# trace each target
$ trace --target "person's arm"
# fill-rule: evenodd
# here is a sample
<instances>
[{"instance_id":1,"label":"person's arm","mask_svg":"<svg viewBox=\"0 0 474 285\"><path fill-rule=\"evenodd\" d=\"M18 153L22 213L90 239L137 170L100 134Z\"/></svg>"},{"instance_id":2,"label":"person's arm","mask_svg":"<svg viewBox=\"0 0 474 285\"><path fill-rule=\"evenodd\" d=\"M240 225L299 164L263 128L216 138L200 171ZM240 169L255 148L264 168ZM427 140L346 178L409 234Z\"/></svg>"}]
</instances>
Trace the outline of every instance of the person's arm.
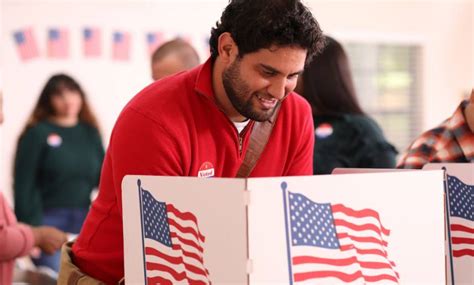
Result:
<instances>
[{"instance_id":1,"label":"person's arm","mask_svg":"<svg viewBox=\"0 0 474 285\"><path fill-rule=\"evenodd\" d=\"M394 146L387 141L382 130L378 124L372 119L369 117L365 116L363 117L355 117L356 127L358 131L358 140L360 144L355 151L354 156L357 168L394 168L396 165L396 156L398 152Z\"/></svg>"},{"instance_id":2,"label":"person's arm","mask_svg":"<svg viewBox=\"0 0 474 285\"><path fill-rule=\"evenodd\" d=\"M394 168L396 165L396 159L397 151L392 145L387 142L378 142L371 144L367 151L367 155L362 159L361 163L360 168Z\"/></svg>"},{"instance_id":3,"label":"person's arm","mask_svg":"<svg viewBox=\"0 0 474 285\"><path fill-rule=\"evenodd\" d=\"M18 219L20 221L30 225L40 225L42 216L41 212L42 204L40 194L36 185L42 149L41 139L36 129L29 129L20 140L18 146L15 160L14 173L14 188L15 212Z\"/></svg>"},{"instance_id":4,"label":"person's arm","mask_svg":"<svg viewBox=\"0 0 474 285\"><path fill-rule=\"evenodd\" d=\"M121 115L114 129L107 156L111 156L108 163L111 163L113 171L113 182L115 186L116 196L121 206L121 186L122 180L125 175L151 175L174 176L183 176L186 174L181 155L184 151L179 149L181 146L171 133L172 131L162 125L150 116L130 108ZM120 205L119 210L123 210Z\"/></svg>"},{"instance_id":5,"label":"person's arm","mask_svg":"<svg viewBox=\"0 0 474 285\"><path fill-rule=\"evenodd\" d=\"M56 228L48 226L41 226L37 227L30 227L33 233L34 239L34 244L47 254L52 254L59 250L63 244L67 241L67 234L64 232Z\"/></svg>"},{"instance_id":6,"label":"person's arm","mask_svg":"<svg viewBox=\"0 0 474 285\"><path fill-rule=\"evenodd\" d=\"M27 254L31 250L34 245L34 237L32 229L26 225L16 223L16 220L12 211L4 199L0 192L0 262L12 260L13 259ZM9 220L12 224L8 224Z\"/></svg>"},{"instance_id":7,"label":"person's arm","mask_svg":"<svg viewBox=\"0 0 474 285\"><path fill-rule=\"evenodd\" d=\"M414 141L401 157L397 165L397 168L406 169L421 169L424 165L428 163L432 160L432 156L436 153L435 145L439 140L439 132L436 130L432 130L423 134Z\"/></svg>"},{"instance_id":8,"label":"person's arm","mask_svg":"<svg viewBox=\"0 0 474 285\"><path fill-rule=\"evenodd\" d=\"M404 169L420 169L426 164L430 162L430 153L432 148L426 145L414 148L410 147L402 156L397 164L397 168Z\"/></svg>"},{"instance_id":9,"label":"person's arm","mask_svg":"<svg viewBox=\"0 0 474 285\"><path fill-rule=\"evenodd\" d=\"M96 148L97 157L99 158L100 164L99 170L96 174L95 182L95 186L98 186L99 184L101 169L105 154L105 152L102 140L100 134L97 130L94 131L94 135L93 137Z\"/></svg>"},{"instance_id":10,"label":"person's arm","mask_svg":"<svg viewBox=\"0 0 474 285\"><path fill-rule=\"evenodd\" d=\"M299 115L303 116L302 124L301 133L298 133L298 143L296 147L296 152L290 164L290 169L283 175L288 176L313 175L313 158L315 138L314 137L314 126L311 113L311 108L307 102ZM315 166L317 163L315 161Z\"/></svg>"}]
</instances>

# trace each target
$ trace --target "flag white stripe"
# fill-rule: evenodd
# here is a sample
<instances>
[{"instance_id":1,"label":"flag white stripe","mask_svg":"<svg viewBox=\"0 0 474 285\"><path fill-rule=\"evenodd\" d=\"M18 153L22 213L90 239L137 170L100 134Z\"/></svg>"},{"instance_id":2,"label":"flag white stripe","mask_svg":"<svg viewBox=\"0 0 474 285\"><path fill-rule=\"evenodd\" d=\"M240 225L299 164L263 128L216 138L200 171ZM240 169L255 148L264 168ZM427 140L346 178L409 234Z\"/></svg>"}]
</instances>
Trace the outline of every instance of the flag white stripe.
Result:
<instances>
[{"instance_id":1,"label":"flag white stripe","mask_svg":"<svg viewBox=\"0 0 474 285\"><path fill-rule=\"evenodd\" d=\"M182 255L180 251L174 250L167 246L163 245L160 243L150 239L146 239L145 245L148 247L154 248L164 254L173 258L182 258L184 263L192 265L204 271L206 270L203 264L199 261L193 258L192 258ZM153 255L147 255L147 261L152 261L158 263L160 263L155 260L157 259L162 259L158 257Z\"/></svg>"}]
</instances>

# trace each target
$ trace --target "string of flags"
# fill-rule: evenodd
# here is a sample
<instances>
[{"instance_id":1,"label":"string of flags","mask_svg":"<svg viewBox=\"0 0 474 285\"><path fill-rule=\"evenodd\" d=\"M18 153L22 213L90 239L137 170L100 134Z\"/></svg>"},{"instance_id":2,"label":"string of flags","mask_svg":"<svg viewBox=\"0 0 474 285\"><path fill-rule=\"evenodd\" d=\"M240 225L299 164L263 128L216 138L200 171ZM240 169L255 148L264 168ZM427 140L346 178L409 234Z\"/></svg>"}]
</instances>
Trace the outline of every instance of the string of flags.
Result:
<instances>
[{"instance_id":1,"label":"string of flags","mask_svg":"<svg viewBox=\"0 0 474 285\"><path fill-rule=\"evenodd\" d=\"M47 29L46 48L46 57L58 59L66 59L70 57L70 34L68 29L55 27ZM29 27L13 31L13 39L20 59L25 62L41 56L40 50L38 44L33 28ZM104 54L103 41L103 35L101 29L96 27L83 27L81 35L82 53L85 58L96 58L100 57ZM126 31L115 30L111 35L111 59L119 61L129 61L132 47L132 35ZM144 39L148 55L151 55L155 50L159 46L166 40L165 33L161 31L146 32ZM208 44L208 35L203 39L202 46L209 51ZM184 35L178 35L174 37L179 37L191 43L191 37Z\"/></svg>"}]
</instances>

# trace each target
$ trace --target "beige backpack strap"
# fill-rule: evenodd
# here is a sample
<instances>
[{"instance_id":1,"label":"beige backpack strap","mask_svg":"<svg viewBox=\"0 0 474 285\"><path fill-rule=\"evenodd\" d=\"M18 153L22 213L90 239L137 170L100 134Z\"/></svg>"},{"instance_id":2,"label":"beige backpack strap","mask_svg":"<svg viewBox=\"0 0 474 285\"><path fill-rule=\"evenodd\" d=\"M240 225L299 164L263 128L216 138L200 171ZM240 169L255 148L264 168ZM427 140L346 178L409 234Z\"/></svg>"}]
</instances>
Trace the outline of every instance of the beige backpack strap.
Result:
<instances>
[{"instance_id":1,"label":"beige backpack strap","mask_svg":"<svg viewBox=\"0 0 474 285\"><path fill-rule=\"evenodd\" d=\"M62 285L104 285L106 284L84 273L73 263L72 256L72 248L73 242L67 242L62 246L61 251L61 258L60 269L57 284Z\"/></svg>"},{"instance_id":2,"label":"beige backpack strap","mask_svg":"<svg viewBox=\"0 0 474 285\"><path fill-rule=\"evenodd\" d=\"M250 137L249 145L245 155L244 160L237 173L236 177L243 178L248 177L254 168L269 139L270 136L278 115L280 107L280 104L278 104L272 116L269 120L262 122L255 122Z\"/></svg>"}]
</instances>

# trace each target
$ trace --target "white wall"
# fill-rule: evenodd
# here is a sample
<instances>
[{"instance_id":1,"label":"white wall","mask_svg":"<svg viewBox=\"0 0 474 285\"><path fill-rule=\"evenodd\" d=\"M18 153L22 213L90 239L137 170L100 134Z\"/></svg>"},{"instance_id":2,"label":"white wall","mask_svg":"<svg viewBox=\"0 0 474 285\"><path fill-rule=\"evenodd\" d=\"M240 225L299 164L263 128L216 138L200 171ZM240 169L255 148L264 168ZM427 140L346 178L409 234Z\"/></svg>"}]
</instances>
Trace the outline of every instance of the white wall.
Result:
<instances>
[{"instance_id":1,"label":"white wall","mask_svg":"<svg viewBox=\"0 0 474 285\"><path fill-rule=\"evenodd\" d=\"M317 0L310 2L314 13L325 31L337 35L339 39L346 37L352 39L387 42L393 41L420 44L422 48L422 98L424 106L423 115L423 129L429 128L437 124L453 112L461 97L473 84L474 70L470 63L473 59L474 40L473 14L472 1L468 0L440 1L441 0L425 1L376 1L368 0L346 1L324 1Z\"/></svg>"},{"instance_id":2,"label":"white wall","mask_svg":"<svg viewBox=\"0 0 474 285\"><path fill-rule=\"evenodd\" d=\"M82 84L99 119L103 132L104 143L107 144L112 127L120 111L129 99L151 81L148 56L145 43L145 33L154 30L166 30L169 36L180 34L188 34L196 38L197 43L204 42L203 36L209 35L210 29L217 19L226 3L213 1L204 2L190 1L183 8L183 4L170 1L53 1L11 1L5 0L2 12L3 19L2 40L2 63L4 74L5 113L3 159L1 164L3 169L0 187L7 190L7 196L11 197L11 171L17 139L46 81L53 73L68 72ZM69 28L71 52L71 57L67 60L52 60L45 57L45 44L47 28L58 25ZM38 43L42 54L40 58L23 63L19 58L13 42L12 31L31 25L35 30ZM95 25L102 28L105 55L98 59L85 59L82 55L81 35L84 25ZM132 32L132 51L131 60L127 62L118 62L111 60L110 45L113 29L122 29Z\"/></svg>"},{"instance_id":3,"label":"white wall","mask_svg":"<svg viewBox=\"0 0 474 285\"><path fill-rule=\"evenodd\" d=\"M124 104L138 91L150 82L149 65L143 37L148 30L165 30L172 34L192 34L198 44L218 19L228 0L201 1L143 0L4 0L0 15L2 30L2 64L6 120L3 130L3 140L0 187L10 194L12 160L18 135L38 96L47 78L53 73L64 71L76 77L86 90L102 126L104 139L106 144L116 118ZM324 31L341 39L363 39L369 41L386 41L411 42L421 44L423 51L422 97L425 108L423 112L423 127L427 128L435 125L452 113L462 94L472 87L474 80L474 40L473 3L469 0L442 1L438 0L350 0L344 1L328 0L307 1ZM70 60L49 60L44 57L46 28L56 25L67 27L70 31L72 54ZM12 31L26 26L34 27L42 54L41 58L25 63L20 62L13 43ZM84 59L81 53L80 34L84 25L97 25L103 29L103 36L105 55L99 59ZM115 62L110 59L110 39L113 29L122 29L132 32L132 60L128 62Z\"/></svg>"}]
</instances>

